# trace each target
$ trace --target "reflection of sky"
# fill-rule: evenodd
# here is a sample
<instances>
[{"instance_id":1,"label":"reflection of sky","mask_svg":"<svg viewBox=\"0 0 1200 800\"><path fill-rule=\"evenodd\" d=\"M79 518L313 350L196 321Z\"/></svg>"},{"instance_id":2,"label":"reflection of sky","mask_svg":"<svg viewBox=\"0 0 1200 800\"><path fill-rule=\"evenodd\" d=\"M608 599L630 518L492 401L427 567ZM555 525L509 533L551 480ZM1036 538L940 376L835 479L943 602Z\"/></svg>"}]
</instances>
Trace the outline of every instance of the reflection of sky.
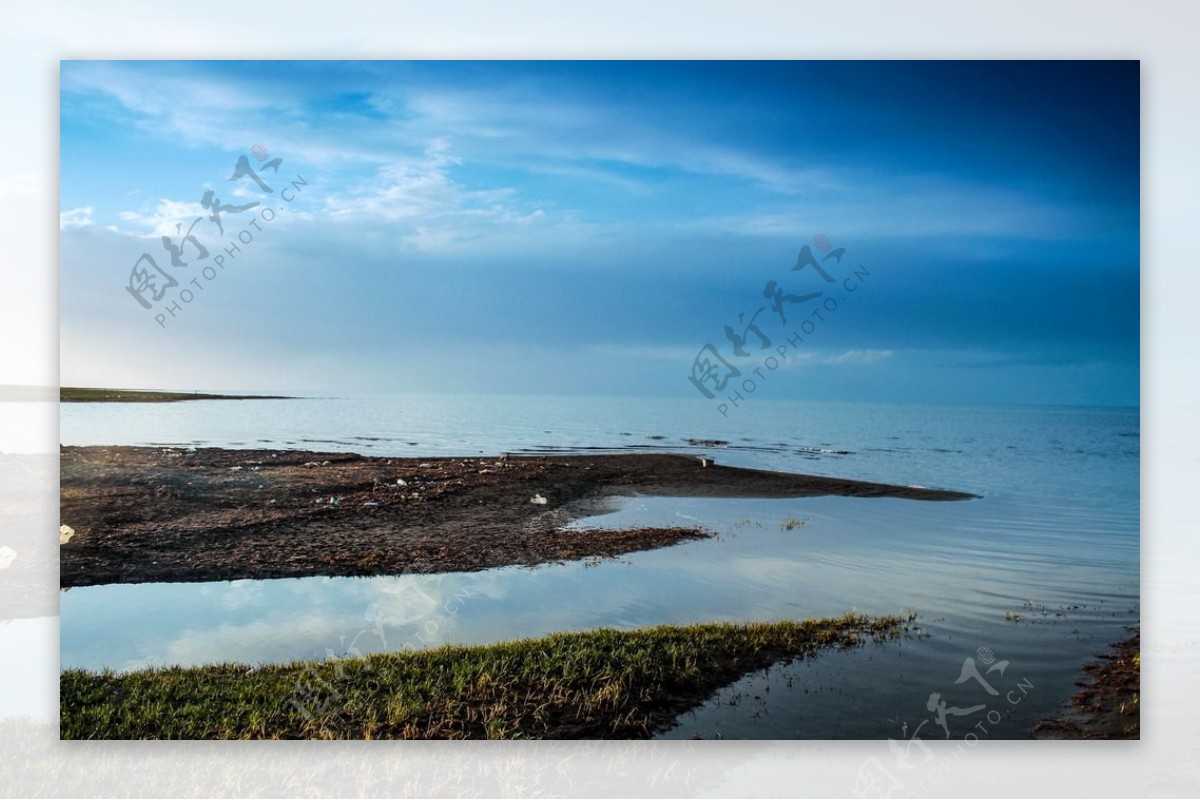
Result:
<instances>
[{"instance_id":1,"label":"reflection of sky","mask_svg":"<svg viewBox=\"0 0 1200 800\"><path fill-rule=\"evenodd\" d=\"M988 521L1013 512L999 501L925 504L901 500L827 497L784 501L643 498L626 501L619 512L590 521L599 525L679 524L681 515L701 517L720 538L629 555L615 561L490 570L477 573L349 579L319 578L201 584L118 585L72 589L62 595L64 665L126 668L147 663L201 663L215 661L282 661L359 651L391 650L436 644L488 642L604 626L631 628L655 624L836 615L852 609L879 615L911 609L936 619L939 630L1002 640L1010 635L1003 616L1030 598L1053 609L1060 603L1087 601L1094 604L1072 613L1073 622L1101 620L1103 610L1120 611L1124 620L1137 597L1136 561L1130 563L1128 523L1112 525L1112 543L1074 553L1073 538L1050 522L1032 534L1049 544L1034 558L1018 540ZM807 525L785 531L785 519L806 519Z\"/></svg>"}]
</instances>

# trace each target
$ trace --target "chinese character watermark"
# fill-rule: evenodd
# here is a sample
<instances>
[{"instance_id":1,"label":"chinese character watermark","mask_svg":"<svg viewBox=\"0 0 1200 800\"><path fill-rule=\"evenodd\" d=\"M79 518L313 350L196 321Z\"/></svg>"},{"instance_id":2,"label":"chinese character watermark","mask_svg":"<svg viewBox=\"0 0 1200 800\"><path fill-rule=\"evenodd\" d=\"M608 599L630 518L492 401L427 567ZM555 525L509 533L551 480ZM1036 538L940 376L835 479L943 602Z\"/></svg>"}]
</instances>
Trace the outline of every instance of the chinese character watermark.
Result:
<instances>
[{"instance_id":1,"label":"chinese character watermark","mask_svg":"<svg viewBox=\"0 0 1200 800\"><path fill-rule=\"evenodd\" d=\"M778 280L769 279L760 294L770 304L760 306L751 314L738 312L736 325L725 325L724 330L732 355L726 359L714 343L705 343L693 361L688 380L707 400L721 400L716 408L725 418L773 372L799 352L800 347L840 305L826 285L822 290L793 293ZM819 260L809 245L803 246L791 271L815 276L825 284L837 284L839 279L828 270L840 267L846 251L844 247L833 248L828 236L819 233L812 242L823 255ZM861 265L840 281L844 299L870 277L870 271ZM761 316L768 310L777 317L783 333L764 331ZM788 318L802 313L802 307L811 303L817 304L790 332ZM756 358L762 362L756 366L733 362ZM792 276L788 281L797 282L801 276ZM777 344L773 336L786 338Z\"/></svg>"},{"instance_id":2,"label":"chinese character watermark","mask_svg":"<svg viewBox=\"0 0 1200 800\"><path fill-rule=\"evenodd\" d=\"M942 781L961 757L1000 723L1004 717L1000 710L1018 706L1035 686L1026 678L1015 679L1005 674L1011 663L1007 660L998 661L990 647L980 647L973 656L966 657L952 686L964 686L972 694L969 705L951 705L939 691L931 692L924 706L931 715L910 731L908 723L902 723L902 740L888 738L888 745L895 762L895 772L890 771L878 757L872 756L864 762L855 778L855 795L862 798L889 798L903 789L909 797L919 796ZM962 740L953 753L939 759L919 735L930 724L934 738Z\"/></svg>"},{"instance_id":3,"label":"chinese character watermark","mask_svg":"<svg viewBox=\"0 0 1200 800\"><path fill-rule=\"evenodd\" d=\"M254 240L255 234L264 232L263 224L269 224L285 206L274 208L260 200L236 205L223 202L213 189L208 189L201 196L201 207L210 213L205 217L196 217L185 227L185 222L176 223L176 236L163 235L160 240L166 256L159 254L162 264L149 252L144 252L133 264L125 289L143 309L155 312L154 319L160 327L166 328L169 316L175 320L196 297L196 291L205 291L207 285ZM256 171L245 154L240 156L228 181L249 180L262 195L277 196L285 204L292 203L308 184L300 174L277 190L260 175L270 170L274 182L284 159L276 157L268 161L269 152L261 145L255 145L251 150L257 160L266 162ZM217 237L228 244L213 244L214 253L201 240L196 229L205 220L216 229ZM231 216L252 212L241 230L226 237L226 225ZM200 229L211 233L211 226ZM186 280L195 271L200 274Z\"/></svg>"}]
</instances>

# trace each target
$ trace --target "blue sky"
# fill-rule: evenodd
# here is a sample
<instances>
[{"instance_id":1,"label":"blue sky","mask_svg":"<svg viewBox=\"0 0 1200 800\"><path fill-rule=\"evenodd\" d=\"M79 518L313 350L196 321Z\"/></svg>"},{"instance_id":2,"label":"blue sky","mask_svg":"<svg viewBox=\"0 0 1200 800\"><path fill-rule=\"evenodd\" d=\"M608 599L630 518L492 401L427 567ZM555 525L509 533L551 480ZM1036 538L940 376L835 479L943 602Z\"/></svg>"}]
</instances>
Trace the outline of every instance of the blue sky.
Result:
<instances>
[{"instance_id":1,"label":"blue sky","mask_svg":"<svg viewBox=\"0 0 1200 800\"><path fill-rule=\"evenodd\" d=\"M189 389L422 391L701 396L687 378L704 344L748 374L827 296L840 303L755 391L768 399L1134 405L1139 401L1139 69L1137 62L63 62L61 68L61 379L63 384ZM146 310L127 291L131 269L145 252L178 283ZM767 305L757 320L773 347L736 358L724 329ZM823 261L835 284L791 265L819 233L847 252L841 261ZM819 300L785 306L793 326L783 326L762 293L769 279L794 295L823 291ZM184 247L185 266L173 267L161 239L200 220L193 230L210 255ZM255 144L283 163L261 175L271 194L245 179L228 181L240 156L262 170ZM224 204L260 206L223 215L223 237L200 202L208 189ZM244 229L252 236L210 281L201 272ZM194 278L191 301L160 325L155 319ZM871 274L850 296L841 283L861 264ZM247 228L264 207L277 215ZM279 193L300 176L289 203Z\"/></svg>"}]
</instances>

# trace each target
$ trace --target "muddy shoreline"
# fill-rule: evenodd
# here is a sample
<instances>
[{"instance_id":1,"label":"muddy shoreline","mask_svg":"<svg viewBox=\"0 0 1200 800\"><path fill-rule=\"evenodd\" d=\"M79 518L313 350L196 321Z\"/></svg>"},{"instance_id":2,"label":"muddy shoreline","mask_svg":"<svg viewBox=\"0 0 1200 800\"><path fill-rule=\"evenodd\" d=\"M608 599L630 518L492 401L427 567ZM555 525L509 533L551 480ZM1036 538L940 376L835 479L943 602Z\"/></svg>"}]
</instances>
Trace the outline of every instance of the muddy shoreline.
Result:
<instances>
[{"instance_id":1,"label":"muddy shoreline","mask_svg":"<svg viewBox=\"0 0 1200 800\"><path fill-rule=\"evenodd\" d=\"M76 532L61 548L60 583L63 588L113 583L173 582L320 576L363 576L464 571L618 555L710 536L699 528L563 531L565 524L603 509L613 498L632 495L783 498L834 494L861 497L897 497L918 500L961 500L973 494L721 466L689 456L662 454L448 458L389 458L289 450L243 450L113 446L61 448L60 520Z\"/></svg>"},{"instance_id":2,"label":"muddy shoreline","mask_svg":"<svg viewBox=\"0 0 1200 800\"><path fill-rule=\"evenodd\" d=\"M1098 656L1101 661L1086 665L1082 671L1087 680L1076 683L1082 688L1071 699L1068 705L1053 718L1040 721L1034 728L1034 737L1045 739L1140 739L1140 630L1129 638L1113 644L1111 650Z\"/></svg>"}]
</instances>

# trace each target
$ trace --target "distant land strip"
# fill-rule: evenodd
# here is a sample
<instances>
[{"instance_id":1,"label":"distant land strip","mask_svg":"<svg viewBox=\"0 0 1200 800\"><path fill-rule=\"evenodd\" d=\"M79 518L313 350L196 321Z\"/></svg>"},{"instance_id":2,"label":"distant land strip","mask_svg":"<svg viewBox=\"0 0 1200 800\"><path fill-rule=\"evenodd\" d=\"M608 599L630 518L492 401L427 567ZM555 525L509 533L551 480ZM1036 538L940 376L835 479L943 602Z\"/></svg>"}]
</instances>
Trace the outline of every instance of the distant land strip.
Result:
<instances>
[{"instance_id":1,"label":"distant land strip","mask_svg":"<svg viewBox=\"0 0 1200 800\"><path fill-rule=\"evenodd\" d=\"M292 397L276 395L237 395L190 392L145 391L118 389L95 388L61 387L59 394L60 402L171 402L201 400L254 400L277 399L298 399Z\"/></svg>"}]
</instances>

